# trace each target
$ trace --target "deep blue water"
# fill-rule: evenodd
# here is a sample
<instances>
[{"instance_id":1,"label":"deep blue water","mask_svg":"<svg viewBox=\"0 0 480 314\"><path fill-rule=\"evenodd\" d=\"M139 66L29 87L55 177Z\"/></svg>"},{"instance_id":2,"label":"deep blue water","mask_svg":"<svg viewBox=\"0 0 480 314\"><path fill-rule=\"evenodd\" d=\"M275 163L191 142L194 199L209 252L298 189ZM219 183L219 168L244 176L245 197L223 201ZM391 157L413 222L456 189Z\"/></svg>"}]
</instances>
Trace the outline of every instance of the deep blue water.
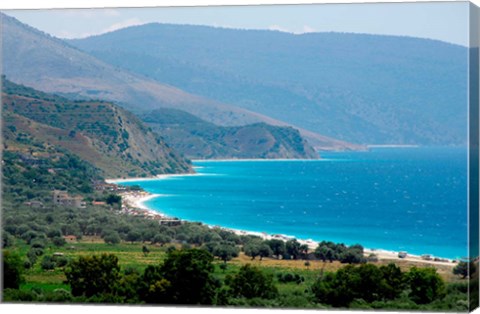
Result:
<instances>
[{"instance_id":1,"label":"deep blue water","mask_svg":"<svg viewBox=\"0 0 480 314\"><path fill-rule=\"evenodd\" d=\"M138 184L151 193L167 195L147 201L146 205L165 214L192 221L244 230L290 235L301 239L328 240L350 244L359 243L368 248L378 248L390 250L405 250L413 254L432 254L443 257L455 258L467 256L467 148L379 148L366 152L323 153L320 161L194 161L198 176L174 177L160 180L123 183L127 185Z\"/></svg>"}]
</instances>

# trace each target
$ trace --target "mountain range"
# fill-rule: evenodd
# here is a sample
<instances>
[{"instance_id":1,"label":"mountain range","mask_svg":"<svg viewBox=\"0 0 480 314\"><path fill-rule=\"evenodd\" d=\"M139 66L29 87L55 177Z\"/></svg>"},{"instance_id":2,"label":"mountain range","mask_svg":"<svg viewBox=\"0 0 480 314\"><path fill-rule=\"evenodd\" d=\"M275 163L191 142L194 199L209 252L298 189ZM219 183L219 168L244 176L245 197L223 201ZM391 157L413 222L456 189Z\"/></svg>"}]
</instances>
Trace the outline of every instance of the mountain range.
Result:
<instances>
[{"instance_id":1,"label":"mountain range","mask_svg":"<svg viewBox=\"0 0 480 314\"><path fill-rule=\"evenodd\" d=\"M62 40L53 37L4 14L0 14L2 29L2 56L3 72L9 80L46 92L58 94L71 99L102 99L114 102L135 113L143 113L151 110L165 107L178 109L188 112L217 125L239 126L253 123L264 122L272 125L287 126L293 125L252 111L186 92L174 86L162 83L138 73L126 70L102 61ZM357 149L361 146L337 140L306 130L298 128L303 135L309 138L311 145L321 149L330 149L340 150Z\"/></svg>"},{"instance_id":2,"label":"mountain range","mask_svg":"<svg viewBox=\"0 0 480 314\"><path fill-rule=\"evenodd\" d=\"M466 144L468 48L439 41L408 37L339 33L309 33L300 35L268 30L243 30L191 25L147 24L127 28L97 36L67 41L71 44L108 63L129 71L145 75L157 81L175 86L183 90L226 103L289 123L299 128L338 139L359 144L390 144L457 145Z\"/></svg>"},{"instance_id":3,"label":"mountain range","mask_svg":"<svg viewBox=\"0 0 480 314\"><path fill-rule=\"evenodd\" d=\"M158 109L167 108L184 111L218 127L234 127L262 123L278 126L295 128L316 150L339 150L360 149L369 144L466 145L467 97L467 48L438 41L407 37L333 33L317 33L298 35L272 31L239 30L190 25L149 24L127 28L102 35L76 40L60 40L2 14L2 71L12 81L71 99L100 99L114 102L139 116Z\"/></svg>"}]
</instances>

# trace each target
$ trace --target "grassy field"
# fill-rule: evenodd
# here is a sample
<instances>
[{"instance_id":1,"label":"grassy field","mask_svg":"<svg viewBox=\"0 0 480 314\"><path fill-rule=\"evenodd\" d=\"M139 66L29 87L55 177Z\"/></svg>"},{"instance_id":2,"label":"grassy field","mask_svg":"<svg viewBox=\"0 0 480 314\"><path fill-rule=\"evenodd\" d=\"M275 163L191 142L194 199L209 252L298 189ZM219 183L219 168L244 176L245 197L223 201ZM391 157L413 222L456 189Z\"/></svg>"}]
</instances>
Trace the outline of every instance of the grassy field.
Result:
<instances>
[{"instance_id":1,"label":"grassy field","mask_svg":"<svg viewBox=\"0 0 480 314\"><path fill-rule=\"evenodd\" d=\"M94 237L85 237L80 241L66 244L63 248L48 247L44 248L44 256L60 253L70 260L79 256L109 253L116 255L122 270L132 268L142 271L149 265L160 264L165 258L168 245L163 246L140 243L130 243L124 242L114 245L104 243L102 239ZM304 260L279 260L272 258L257 259L253 260L241 252L240 256L228 262L226 270L220 267L223 261L215 260L215 274L218 278L223 280L227 275L236 273L243 264L251 264L261 268L266 273L270 273L275 279L277 274L286 272L299 275L305 279L301 284L276 282L280 292L290 293L301 292L308 288L322 272L336 271L345 265L337 261L332 263L319 261L310 261L308 267ZM45 291L50 291L60 288L69 290L69 286L64 283L66 279L62 268L46 271L41 269L41 261L44 257L40 256L34 266L25 272L25 283L21 286L21 290L30 290L34 288L39 288ZM436 267L439 274L448 282L457 282L462 280L452 274L452 267L440 265ZM395 261L402 270L407 271L413 266L422 266L417 263L405 261ZM16 246L16 251L22 256L26 256L29 246L20 240ZM145 255L142 250L144 244L151 251ZM375 265L385 265L392 261L379 261Z\"/></svg>"}]
</instances>

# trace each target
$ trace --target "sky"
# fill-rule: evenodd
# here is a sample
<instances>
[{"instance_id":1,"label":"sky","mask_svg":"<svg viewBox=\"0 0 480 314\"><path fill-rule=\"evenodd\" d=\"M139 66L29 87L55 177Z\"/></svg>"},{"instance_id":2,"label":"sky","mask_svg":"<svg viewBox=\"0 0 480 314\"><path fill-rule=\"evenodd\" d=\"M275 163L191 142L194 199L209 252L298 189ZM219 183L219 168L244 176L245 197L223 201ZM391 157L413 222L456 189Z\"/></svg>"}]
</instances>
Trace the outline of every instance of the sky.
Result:
<instances>
[{"instance_id":1,"label":"sky","mask_svg":"<svg viewBox=\"0 0 480 314\"><path fill-rule=\"evenodd\" d=\"M125 27L155 22L163 23L207 25L211 26L246 29L266 29L290 32L297 34L311 32L346 32L419 37L440 40L464 46L468 46L468 2L416 2L412 3L373 3L294 5L215 6L201 7L126 8L81 9L2 10L3 12L16 18L25 23L59 38L81 38L116 30Z\"/></svg>"}]
</instances>

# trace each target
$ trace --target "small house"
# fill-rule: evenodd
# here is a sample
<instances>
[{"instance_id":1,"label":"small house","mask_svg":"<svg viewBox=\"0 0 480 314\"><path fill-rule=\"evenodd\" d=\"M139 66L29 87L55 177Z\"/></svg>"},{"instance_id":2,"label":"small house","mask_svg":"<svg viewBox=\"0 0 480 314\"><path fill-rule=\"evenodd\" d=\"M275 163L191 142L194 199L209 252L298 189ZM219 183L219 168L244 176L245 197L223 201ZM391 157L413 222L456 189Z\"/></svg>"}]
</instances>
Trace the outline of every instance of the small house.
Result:
<instances>
[{"instance_id":1,"label":"small house","mask_svg":"<svg viewBox=\"0 0 480 314\"><path fill-rule=\"evenodd\" d=\"M58 190L54 190L53 193L53 201L54 205L61 206L71 206L77 208L86 208L86 202L84 201L82 196L71 196L65 191Z\"/></svg>"}]
</instances>

